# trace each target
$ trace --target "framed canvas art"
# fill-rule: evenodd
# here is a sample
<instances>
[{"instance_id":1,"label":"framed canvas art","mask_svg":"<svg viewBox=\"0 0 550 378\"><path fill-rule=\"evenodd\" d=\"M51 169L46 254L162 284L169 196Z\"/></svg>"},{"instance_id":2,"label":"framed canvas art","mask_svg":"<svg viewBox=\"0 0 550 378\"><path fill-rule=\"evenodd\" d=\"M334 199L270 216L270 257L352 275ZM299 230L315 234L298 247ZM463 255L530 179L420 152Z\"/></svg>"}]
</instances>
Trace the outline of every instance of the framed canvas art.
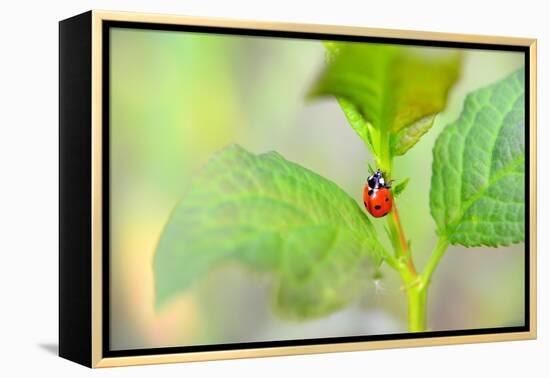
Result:
<instances>
[{"instance_id":1,"label":"framed canvas art","mask_svg":"<svg viewBox=\"0 0 550 378\"><path fill-rule=\"evenodd\" d=\"M60 299L59 355L89 367L97 367L525 339L536 337L536 131L536 40L526 39L321 25L290 24L97 11L91 11L60 22Z\"/></svg>"}]
</instances>

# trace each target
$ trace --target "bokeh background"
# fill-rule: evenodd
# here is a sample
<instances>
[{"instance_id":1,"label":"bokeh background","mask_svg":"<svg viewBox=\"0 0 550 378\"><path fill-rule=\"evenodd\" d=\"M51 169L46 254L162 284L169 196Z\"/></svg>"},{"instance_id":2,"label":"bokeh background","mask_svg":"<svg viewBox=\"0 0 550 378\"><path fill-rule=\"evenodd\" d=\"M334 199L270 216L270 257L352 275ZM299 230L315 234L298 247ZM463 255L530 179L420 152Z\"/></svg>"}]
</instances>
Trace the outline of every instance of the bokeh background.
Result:
<instances>
[{"instance_id":1,"label":"bokeh background","mask_svg":"<svg viewBox=\"0 0 550 378\"><path fill-rule=\"evenodd\" d=\"M230 143L238 143L255 154L273 150L337 183L360 204L370 156L363 143L353 132L334 98L307 102L304 95L324 64L324 49L320 41L235 36L114 28L111 32L110 150L111 154L110 349L126 349L393 333L406 331L406 300L397 274L387 268L356 302L345 309L319 320L300 322L280 320L270 309L271 280L251 273L236 263L218 267L158 312L154 309L154 282L152 262L157 241L172 209L181 198L192 177L212 154ZM450 247L434 275L429 294L428 324L431 330L466 329L522 325L524 321L524 244L503 248L474 248ZM429 194L433 143L443 126L457 118L466 93L502 78L523 65L523 53L476 50L466 50L461 77L451 92L446 110L439 115L433 128L406 156L395 159L395 179L411 177L411 183L399 200L401 218L418 266L424 265L435 243L435 225L429 213Z\"/></svg>"}]
</instances>

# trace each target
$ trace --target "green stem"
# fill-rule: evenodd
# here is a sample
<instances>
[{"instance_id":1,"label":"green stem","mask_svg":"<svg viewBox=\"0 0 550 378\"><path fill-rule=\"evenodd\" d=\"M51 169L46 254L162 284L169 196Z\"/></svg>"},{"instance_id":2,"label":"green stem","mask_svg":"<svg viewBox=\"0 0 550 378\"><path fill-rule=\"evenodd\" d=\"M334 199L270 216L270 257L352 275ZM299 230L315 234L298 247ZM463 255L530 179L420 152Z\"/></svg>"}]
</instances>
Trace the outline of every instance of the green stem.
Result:
<instances>
[{"instance_id":1,"label":"green stem","mask_svg":"<svg viewBox=\"0 0 550 378\"><path fill-rule=\"evenodd\" d=\"M410 332L421 332L426 330L427 296L427 292L433 273L438 265L449 244L447 238L442 235L439 239L428 261L423 273L414 277L410 275L405 275L401 274L406 290L408 302L408 324Z\"/></svg>"},{"instance_id":2,"label":"green stem","mask_svg":"<svg viewBox=\"0 0 550 378\"><path fill-rule=\"evenodd\" d=\"M408 303L408 327L410 332L421 332L425 330L426 318L426 286L422 285L422 281L420 280L413 262L412 255L407 242L395 202L388 221L393 241L392 241L397 257L397 269L400 274L406 292Z\"/></svg>"},{"instance_id":3,"label":"green stem","mask_svg":"<svg viewBox=\"0 0 550 378\"><path fill-rule=\"evenodd\" d=\"M439 263L449 244L449 242L445 236L440 236L436 245L427 263L423 273L421 275L422 286L427 287L431 280L432 275Z\"/></svg>"},{"instance_id":4,"label":"green stem","mask_svg":"<svg viewBox=\"0 0 550 378\"><path fill-rule=\"evenodd\" d=\"M414 286L407 289L408 309L408 326L410 332L422 332L426 330L427 292L427 287L425 286L414 285Z\"/></svg>"},{"instance_id":5,"label":"green stem","mask_svg":"<svg viewBox=\"0 0 550 378\"><path fill-rule=\"evenodd\" d=\"M438 243L439 248L436 247L436 255L427 268L427 274L419 275L416 270L412 255L400 219L396 203L394 198L393 208L387 219L392 244L395 254L392 267L398 271L401 277L406 294L408 303L408 327L410 332L422 332L426 330L427 294L427 290L430 278L440 258L446 246L444 242ZM379 156L378 154L377 164L380 169L388 175L387 179L391 179L392 160L390 150L390 146L389 133L382 133L378 135Z\"/></svg>"},{"instance_id":6,"label":"green stem","mask_svg":"<svg viewBox=\"0 0 550 378\"><path fill-rule=\"evenodd\" d=\"M390 175L392 170L392 160L390 145L390 133L386 130L381 130L377 136L378 142L378 155L374 155L378 158L375 158L377 165L380 170L386 174Z\"/></svg>"}]
</instances>

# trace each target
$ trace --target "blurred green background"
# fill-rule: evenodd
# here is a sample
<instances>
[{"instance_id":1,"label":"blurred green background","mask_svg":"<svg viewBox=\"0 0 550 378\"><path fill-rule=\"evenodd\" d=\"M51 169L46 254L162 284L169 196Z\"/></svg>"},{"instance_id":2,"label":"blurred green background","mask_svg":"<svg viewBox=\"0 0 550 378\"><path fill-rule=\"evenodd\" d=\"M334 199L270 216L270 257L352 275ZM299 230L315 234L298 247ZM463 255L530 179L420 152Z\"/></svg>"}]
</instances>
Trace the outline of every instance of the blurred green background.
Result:
<instances>
[{"instance_id":1,"label":"blurred green background","mask_svg":"<svg viewBox=\"0 0 550 378\"><path fill-rule=\"evenodd\" d=\"M369 156L363 143L350 127L335 99L305 102L305 93L324 65L324 50L321 41L299 40L113 28L111 32L111 112L110 116L111 188L110 318L111 350L143 348L406 332L406 300L396 273L384 268L382 278L374 282L360 299L349 307L322 319L303 322L292 322L279 319L271 311L270 278L252 274L238 264L227 264L218 268L159 312L155 312L152 261L157 241L170 213L185 192L190 180L211 155L230 143L237 143L254 153L276 150L288 159L308 168L335 182L361 204ZM523 244L505 248L449 248L433 278L429 293L428 323L431 330L465 329L522 325L524 321L524 248ZM418 266L422 268L436 241L428 200L431 172L432 146L443 126L457 118L466 94L502 78L523 65L523 53L467 50L460 80L452 90L446 111L439 115L433 128L406 156L395 160L394 176L397 180L411 177L411 183L399 200L401 218ZM382 234L382 220L374 221Z\"/></svg>"}]
</instances>

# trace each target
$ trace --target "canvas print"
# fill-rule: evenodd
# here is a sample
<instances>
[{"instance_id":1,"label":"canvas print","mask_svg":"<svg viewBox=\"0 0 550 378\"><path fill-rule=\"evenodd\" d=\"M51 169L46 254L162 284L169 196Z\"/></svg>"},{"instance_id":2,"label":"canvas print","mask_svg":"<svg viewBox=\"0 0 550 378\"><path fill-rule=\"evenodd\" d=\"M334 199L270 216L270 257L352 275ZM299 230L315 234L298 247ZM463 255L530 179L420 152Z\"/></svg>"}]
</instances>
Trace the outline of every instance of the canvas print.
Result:
<instances>
[{"instance_id":1,"label":"canvas print","mask_svg":"<svg viewBox=\"0 0 550 378\"><path fill-rule=\"evenodd\" d=\"M115 351L171 347L209 346L296 340L326 340L359 336L415 334L456 330L500 329L525 326L526 204L525 53L507 50L304 38L112 27L109 33L109 272L109 349Z\"/></svg>"}]
</instances>

